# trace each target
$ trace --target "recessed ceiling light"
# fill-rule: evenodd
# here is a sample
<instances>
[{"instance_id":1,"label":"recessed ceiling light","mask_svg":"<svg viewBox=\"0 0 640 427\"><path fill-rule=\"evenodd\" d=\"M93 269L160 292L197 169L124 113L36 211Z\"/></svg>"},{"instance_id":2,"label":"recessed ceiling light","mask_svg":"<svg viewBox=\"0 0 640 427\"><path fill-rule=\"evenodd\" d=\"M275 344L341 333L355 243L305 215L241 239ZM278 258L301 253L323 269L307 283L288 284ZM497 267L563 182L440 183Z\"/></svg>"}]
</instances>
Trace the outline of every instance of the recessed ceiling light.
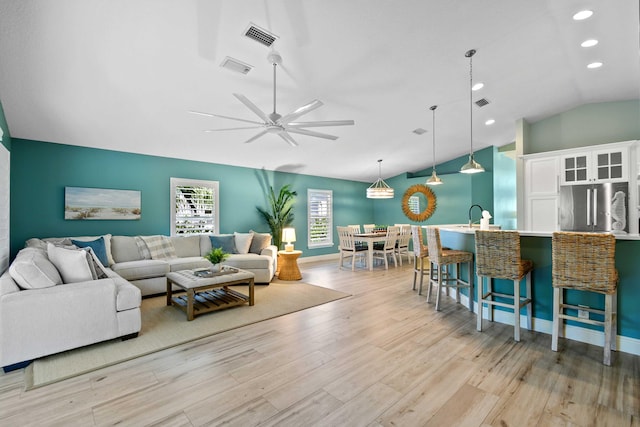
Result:
<instances>
[{"instance_id":1,"label":"recessed ceiling light","mask_svg":"<svg viewBox=\"0 0 640 427\"><path fill-rule=\"evenodd\" d=\"M494 119L490 119L486 121L485 124L486 125L488 126L494 124L495 122L495 120Z\"/></svg>"},{"instance_id":2,"label":"recessed ceiling light","mask_svg":"<svg viewBox=\"0 0 640 427\"><path fill-rule=\"evenodd\" d=\"M593 15L593 11L589 10L582 10L573 15L573 19L576 20L583 20L588 18L592 16Z\"/></svg>"},{"instance_id":3,"label":"recessed ceiling light","mask_svg":"<svg viewBox=\"0 0 640 427\"><path fill-rule=\"evenodd\" d=\"M587 68L592 69L599 68L604 64L601 62L594 62L587 65Z\"/></svg>"},{"instance_id":4,"label":"recessed ceiling light","mask_svg":"<svg viewBox=\"0 0 640 427\"><path fill-rule=\"evenodd\" d=\"M590 47L594 46L598 44L598 40L594 39L589 39L587 40L586 40L581 43L581 47Z\"/></svg>"},{"instance_id":5,"label":"recessed ceiling light","mask_svg":"<svg viewBox=\"0 0 640 427\"><path fill-rule=\"evenodd\" d=\"M484 83L479 82L475 84L474 84L472 88L473 91L476 91L483 88L484 87Z\"/></svg>"}]
</instances>

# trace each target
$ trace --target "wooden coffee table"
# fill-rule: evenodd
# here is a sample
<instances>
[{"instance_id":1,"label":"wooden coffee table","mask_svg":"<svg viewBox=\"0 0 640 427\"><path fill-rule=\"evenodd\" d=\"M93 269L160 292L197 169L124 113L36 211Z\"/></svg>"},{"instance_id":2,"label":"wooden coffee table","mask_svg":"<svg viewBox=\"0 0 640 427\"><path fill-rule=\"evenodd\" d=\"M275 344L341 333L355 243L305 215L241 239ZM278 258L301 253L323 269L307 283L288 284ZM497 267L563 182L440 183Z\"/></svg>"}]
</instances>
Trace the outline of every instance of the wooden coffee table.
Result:
<instances>
[{"instance_id":1,"label":"wooden coffee table","mask_svg":"<svg viewBox=\"0 0 640 427\"><path fill-rule=\"evenodd\" d=\"M188 321L192 320L197 315L226 308L245 304L248 302L250 306L254 306L254 273L232 267L224 266L222 271L210 277L200 277L194 274L194 270L185 270L167 273L167 306L175 305L186 312ZM229 285L248 284L249 288L249 296L228 288ZM186 294L173 296L172 284L186 291Z\"/></svg>"}]
</instances>

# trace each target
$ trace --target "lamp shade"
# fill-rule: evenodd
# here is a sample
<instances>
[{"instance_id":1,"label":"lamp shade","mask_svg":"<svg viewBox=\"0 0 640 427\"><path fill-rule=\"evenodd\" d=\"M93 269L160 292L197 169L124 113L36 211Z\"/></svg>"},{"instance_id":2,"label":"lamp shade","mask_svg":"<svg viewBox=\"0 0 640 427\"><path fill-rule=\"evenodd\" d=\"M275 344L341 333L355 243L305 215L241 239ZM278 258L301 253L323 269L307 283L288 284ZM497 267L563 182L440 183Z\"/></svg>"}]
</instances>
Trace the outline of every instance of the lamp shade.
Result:
<instances>
[{"instance_id":1,"label":"lamp shade","mask_svg":"<svg viewBox=\"0 0 640 427\"><path fill-rule=\"evenodd\" d=\"M475 161L473 151L473 81L472 62L472 58L476 52L476 50L472 49L465 53L465 57L469 58L469 82L470 104L470 153L468 162L463 165L460 170L461 173L470 174L484 172L485 170L479 163Z\"/></svg>"},{"instance_id":2,"label":"lamp shade","mask_svg":"<svg viewBox=\"0 0 640 427\"><path fill-rule=\"evenodd\" d=\"M295 230L294 228L283 228L282 233L282 241L286 242L287 244L285 246L285 251L289 252L293 251L293 247L295 246L291 243L296 241L296 237Z\"/></svg>"}]
</instances>

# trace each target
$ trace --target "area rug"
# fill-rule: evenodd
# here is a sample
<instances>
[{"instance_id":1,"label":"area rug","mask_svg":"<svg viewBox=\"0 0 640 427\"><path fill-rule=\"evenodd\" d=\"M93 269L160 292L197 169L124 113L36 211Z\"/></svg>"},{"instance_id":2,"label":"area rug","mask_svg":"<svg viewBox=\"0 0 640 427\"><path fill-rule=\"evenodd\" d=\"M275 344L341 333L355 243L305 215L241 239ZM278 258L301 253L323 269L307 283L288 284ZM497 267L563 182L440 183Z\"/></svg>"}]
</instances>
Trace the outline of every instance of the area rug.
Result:
<instances>
[{"instance_id":1,"label":"area rug","mask_svg":"<svg viewBox=\"0 0 640 427\"><path fill-rule=\"evenodd\" d=\"M166 306L166 297L162 296L144 299L141 306L142 318L142 330L137 338L124 341L117 339L37 359L25 369L25 389L29 390L59 381L194 340L333 301L346 297L351 295L330 289L298 282L282 282L274 281L269 286L255 285L255 306L244 305L204 314L188 322L185 313L178 308ZM247 286L238 286L238 291L247 293Z\"/></svg>"}]
</instances>

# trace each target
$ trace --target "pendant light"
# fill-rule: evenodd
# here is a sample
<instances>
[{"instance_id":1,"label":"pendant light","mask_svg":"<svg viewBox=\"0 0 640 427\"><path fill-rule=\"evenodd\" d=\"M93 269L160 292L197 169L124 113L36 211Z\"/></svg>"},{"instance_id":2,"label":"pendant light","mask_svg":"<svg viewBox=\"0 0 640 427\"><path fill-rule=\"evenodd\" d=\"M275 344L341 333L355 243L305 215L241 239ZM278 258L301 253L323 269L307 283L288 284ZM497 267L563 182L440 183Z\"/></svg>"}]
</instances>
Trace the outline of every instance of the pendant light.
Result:
<instances>
[{"instance_id":1,"label":"pendant light","mask_svg":"<svg viewBox=\"0 0 640 427\"><path fill-rule=\"evenodd\" d=\"M432 112L432 132L433 162L432 175L426 182L427 185L440 185L444 182L437 176L436 169L435 146L435 112L437 105L429 107Z\"/></svg>"},{"instance_id":2,"label":"pendant light","mask_svg":"<svg viewBox=\"0 0 640 427\"><path fill-rule=\"evenodd\" d=\"M376 199L388 199L394 197L394 189L389 186L381 177L381 165L382 159L378 160L379 168L379 177L367 190L367 198Z\"/></svg>"},{"instance_id":3,"label":"pendant light","mask_svg":"<svg viewBox=\"0 0 640 427\"><path fill-rule=\"evenodd\" d=\"M486 171L479 163L475 161L474 157L473 148L473 99L472 90L473 86L472 63L472 58L476 51L477 50L471 49L465 53L465 57L469 57L470 83L469 87L470 93L470 151L469 158L468 162L464 164L460 170L461 173L472 174Z\"/></svg>"}]
</instances>

